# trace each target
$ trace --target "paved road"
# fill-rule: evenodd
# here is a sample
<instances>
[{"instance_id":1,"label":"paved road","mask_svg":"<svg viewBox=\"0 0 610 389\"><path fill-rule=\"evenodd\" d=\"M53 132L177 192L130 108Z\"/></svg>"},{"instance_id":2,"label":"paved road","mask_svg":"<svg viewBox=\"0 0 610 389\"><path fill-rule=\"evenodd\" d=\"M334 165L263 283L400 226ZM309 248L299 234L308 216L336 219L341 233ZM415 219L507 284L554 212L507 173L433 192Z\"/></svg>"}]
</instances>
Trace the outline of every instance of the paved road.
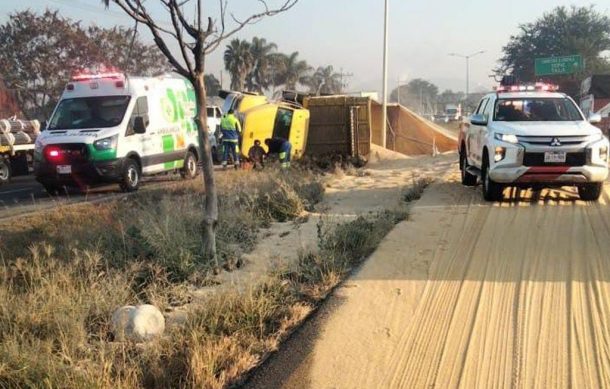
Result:
<instances>
[{"instance_id":1,"label":"paved road","mask_svg":"<svg viewBox=\"0 0 610 389\"><path fill-rule=\"evenodd\" d=\"M10 217L67 204L71 204L86 201L99 201L124 195L120 190L118 185L107 185L93 188L88 193L83 193L76 189L70 189L66 192L58 196L50 196L41 185L36 182L33 176L25 176L21 177L16 177L8 184L0 186L0 218L5 218ZM141 190L157 187L180 179L178 175L163 175L144 179Z\"/></svg>"},{"instance_id":2,"label":"paved road","mask_svg":"<svg viewBox=\"0 0 610 389\"><path fill-rule=\"evenodd\" d=\"M338 289L316 317L305 325L257 374L247 387L260 388L610 388L610 206L610 189L607 185L600 203L581 203L573 190L511 193L512 200L492 205L481 201L480 189L465 188L459 184L457 174L452 173L429 188L413 210L411 219L397 226L359 272Z\"/></svg>"}]
</instances>

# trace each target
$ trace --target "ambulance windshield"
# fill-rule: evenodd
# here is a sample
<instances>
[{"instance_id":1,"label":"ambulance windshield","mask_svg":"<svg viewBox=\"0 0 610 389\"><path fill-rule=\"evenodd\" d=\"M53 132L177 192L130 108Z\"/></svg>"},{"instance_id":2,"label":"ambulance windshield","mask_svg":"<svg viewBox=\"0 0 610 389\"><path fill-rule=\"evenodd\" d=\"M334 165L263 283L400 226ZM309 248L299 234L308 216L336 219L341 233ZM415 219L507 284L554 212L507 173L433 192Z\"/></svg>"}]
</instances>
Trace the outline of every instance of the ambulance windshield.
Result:
<instances>
[{"instance_id":1,"label":"ambulance windshield","mask_svg":"<svg viewBox=\"0 0 610 389\"><path fill-rule=\"evenodd\" d=\"M130 98L129 96L103 96L99 97L86 97L65 99L60 102L52 118L48 127L49 130L64 129L62 130L104 128L118 126L123 120Z\"/></svg>"}]
</instances>

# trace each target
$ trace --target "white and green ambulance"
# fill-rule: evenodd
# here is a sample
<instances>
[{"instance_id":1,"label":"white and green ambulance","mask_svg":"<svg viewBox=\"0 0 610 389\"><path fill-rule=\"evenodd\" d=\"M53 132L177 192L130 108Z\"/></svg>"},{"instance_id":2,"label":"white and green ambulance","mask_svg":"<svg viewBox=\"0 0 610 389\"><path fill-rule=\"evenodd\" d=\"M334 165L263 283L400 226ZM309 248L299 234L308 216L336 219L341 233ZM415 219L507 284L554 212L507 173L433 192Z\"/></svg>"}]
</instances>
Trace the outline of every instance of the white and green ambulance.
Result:
<instances>
[{"instance_id":1,"label":"white and green ambulance","mask_svg":"<svg viewBox=\"0 0 610 389\"><path fill-rule=\"evenodd\" d=\"M138 189L142 176L170 172L179 172L184 178L193 178L198 174L197 163L199 156L197 131L194 119L196 111L196 97L190 81L175 75L165 75L157 77L128 77L120 73L114 73L76 75L67 85L46 127L36 141L34 157L34 169L37 180L51 193L56 192L63 186L75 186L83 188L100 183L118 182L124 191L134 191Z\"/></svg>"}]
</instances>

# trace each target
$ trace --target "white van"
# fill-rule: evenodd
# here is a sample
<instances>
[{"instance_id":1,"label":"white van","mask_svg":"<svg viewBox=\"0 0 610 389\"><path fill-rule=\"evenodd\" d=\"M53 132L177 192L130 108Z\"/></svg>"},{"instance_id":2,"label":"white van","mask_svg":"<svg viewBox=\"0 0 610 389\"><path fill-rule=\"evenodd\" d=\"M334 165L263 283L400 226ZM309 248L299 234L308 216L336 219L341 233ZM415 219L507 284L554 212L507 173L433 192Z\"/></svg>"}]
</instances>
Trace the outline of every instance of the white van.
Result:
<instances>
[{"instance_id":1,"label":"white van","mask_svg":"<svg viewBox=\"0 0 610 389\"><path fill-rule=\"evenodd\" d=\"M214 163L220 163L219 155L218 140L220 137L220 125L222 117L222 112L220 108L221 107L209 105L207 107L207 119L208 133L211 150Z\"/></svg>"},{"instance_id":2,"label":"white van","mask_svg":"<svg viewBox=\"0 0 610 389\"><path fill-rule=\"evenodd\" d=\"M116 182L125 191L134 191L138 189L142 176L176 171L186 178L193 178L198 174L197 163L199 156L197 130L194 120L196 109L196 97L192 86L187 79L174 75L144 78L126 76L120 73L88 74L75 76L67 86L45 129L37 139L34 154L34 171L37 179L49 193L57 192L63 185L83 187L100 183Z\"/></svg>"}]
</instances>

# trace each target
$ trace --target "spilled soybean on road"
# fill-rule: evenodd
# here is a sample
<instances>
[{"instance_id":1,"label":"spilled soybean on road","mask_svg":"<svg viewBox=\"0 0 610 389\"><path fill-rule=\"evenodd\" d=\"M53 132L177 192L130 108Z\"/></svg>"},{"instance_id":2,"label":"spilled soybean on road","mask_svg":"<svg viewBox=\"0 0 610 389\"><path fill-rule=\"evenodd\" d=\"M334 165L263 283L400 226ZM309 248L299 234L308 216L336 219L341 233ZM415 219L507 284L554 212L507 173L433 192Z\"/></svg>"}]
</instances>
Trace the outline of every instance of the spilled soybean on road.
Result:
<instances>
[{"instance_id":1,"label":"spilled soybean on road","mask_svg":"<svg viewBox=\"0 0 610 389\"><path fill-rule=\"evenodd\" d=\"M486 204L481 201L480 189L462 188L455 173L433 184L412 210L412 217L394 230L362 268L336 292L319 313L282 347L281 351L259 370L247 386L262 388L506 388L610 387L610 187L606 187L600 203L583 203L572 190L512 193L508 201L498 204Z\"/></svg>"}]
</instances>

